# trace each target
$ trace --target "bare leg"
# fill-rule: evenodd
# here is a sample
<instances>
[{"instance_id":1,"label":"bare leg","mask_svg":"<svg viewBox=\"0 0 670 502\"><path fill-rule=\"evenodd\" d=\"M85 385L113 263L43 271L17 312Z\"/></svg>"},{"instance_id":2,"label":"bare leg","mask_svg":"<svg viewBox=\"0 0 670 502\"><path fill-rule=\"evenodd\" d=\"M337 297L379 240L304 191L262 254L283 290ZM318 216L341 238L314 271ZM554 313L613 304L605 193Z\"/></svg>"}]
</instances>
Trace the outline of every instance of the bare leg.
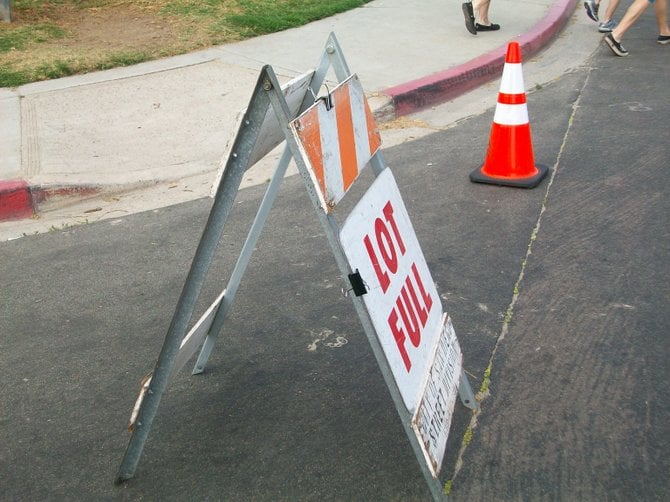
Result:
<instances>
[{"instance_id":1,"label":"bare leg","mask_svg":"<svg viewBox=\"0 0 670 502\"><path fill-rule=\"evenodd\" d=\"M620 0L609 0L607 8L605 12L605 16L603 20L602 21L606 23L612 20L615 12L618 7Z\"/></svg>"},{"instance_id":2,"label":"bare leg","mask_svg":"<svg viewBox=\"0 0 670 502\"><path fill-rule=\"evenodd\" d=\"M476 19L479 24L486 25L490 25L491 23L488 17L488 12L490 4L490 0L473 0L473 6L475 14Z\"/></svg>"},{"instance_id":3,"label":"bare leg","mask_svg":"<svg viewBox=\"0 0 670 502\"><path fill-rule=\"evenodd\" d=\"M656 19L658 25L659 31L659 35L666 36L670 36L670 28L668 24L667 15L667 0L656 0L654 4L654 8Z\"/></svg>"},{"instance_id":4,"label":"bare leg","mask_svg":"<svg viewBox=\"0 0 670 502\"><path fill-rule=\"evenodd\" d=\"M634 1L627 10L617 27L612 32L613 38L619 43L625 33L637 20L650 4L649 0L634 0Z\"/></svg>"}]
</instances>

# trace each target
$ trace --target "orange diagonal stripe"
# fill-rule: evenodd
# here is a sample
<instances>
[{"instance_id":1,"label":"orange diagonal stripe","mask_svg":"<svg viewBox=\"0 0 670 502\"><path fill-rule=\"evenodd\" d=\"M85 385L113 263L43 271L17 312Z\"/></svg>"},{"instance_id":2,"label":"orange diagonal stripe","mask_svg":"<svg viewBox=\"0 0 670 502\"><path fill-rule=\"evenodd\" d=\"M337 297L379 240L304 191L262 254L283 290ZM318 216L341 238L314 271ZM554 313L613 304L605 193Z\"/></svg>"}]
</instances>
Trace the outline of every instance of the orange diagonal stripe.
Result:
<instances>
[{"instance_id":1,"label":"orange diagonal stripe","mask_svg":"<svg viewBox=\"0 0 670 502\"><path fill-rule=\"evenodd\" d=\"M337 89L337 93L334 97L339 144L343 183L344 191L346 192L358 175L358 168L351 105L349 91L349 87L345 85Z\"/></svg>"},{"instance_id":2,"label":"orange diagonal stripe","mask_svg":"<svg viewBox=\"0 0 670 502\"><path fill-rule=\"evenodd\" d=\"M368 136L370 147L370 155L372 156L377 150L381 145L381 136L378 129L374 118L369 106L367 99L365 99L364 102L365 106L366 120L368 132Z\"/></svg>"},{"instance_id":3,"label":"orange diagonal stripe","mask_svg":"<svg viewBox=\"0 0 670 502\"><path fill-rule=\"evenodd\" d=\"M325 181L322 152L321 136L320 129L318 111L318 107L314 107L299 120L300 129L299 134L302 143L320 187L322 193L325 197Z\"/></svg>"}]
</instances>

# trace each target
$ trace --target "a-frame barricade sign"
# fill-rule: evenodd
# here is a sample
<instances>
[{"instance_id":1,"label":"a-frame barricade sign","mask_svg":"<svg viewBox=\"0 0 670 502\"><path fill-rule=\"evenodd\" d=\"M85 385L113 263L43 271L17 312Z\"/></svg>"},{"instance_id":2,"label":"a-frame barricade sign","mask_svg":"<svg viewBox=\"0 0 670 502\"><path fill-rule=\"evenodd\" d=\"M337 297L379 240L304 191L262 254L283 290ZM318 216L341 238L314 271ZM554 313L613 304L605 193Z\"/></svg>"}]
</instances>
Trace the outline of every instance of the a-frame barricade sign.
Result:
<instances>
[{"instance_id":1,"label":"a-frame barricade sign","mask_svg":"<svg viewBox=\"0 0 670 502\"><path fill-rule=\"evenodd\" d=\"M192 374L203 372L241 281L290 161L295 160L342 275L349 280L353 302L434 499L445 499L439 476L457 394L469 409L478 407L462 366L462 355L451 321L445 313L394 178L380 153L381 138L358 78L350 72L336 38L331 34L316 70L304 74L281 86L270 66L263 67L248 106L240 120L237 134L225 157L210 213L153 373L145 377L131 417L131 437L117 476L118 483L133 478L161 398L171 378L201 348ZM244 172L285 140L287 144L264 195L228 283L191 330L187 330ZM370 166L376 178L340 226L334 214L338 204L366 166ZM316 98L331 68L339 84L324 96Z\"/></svg>"}]
</instances>

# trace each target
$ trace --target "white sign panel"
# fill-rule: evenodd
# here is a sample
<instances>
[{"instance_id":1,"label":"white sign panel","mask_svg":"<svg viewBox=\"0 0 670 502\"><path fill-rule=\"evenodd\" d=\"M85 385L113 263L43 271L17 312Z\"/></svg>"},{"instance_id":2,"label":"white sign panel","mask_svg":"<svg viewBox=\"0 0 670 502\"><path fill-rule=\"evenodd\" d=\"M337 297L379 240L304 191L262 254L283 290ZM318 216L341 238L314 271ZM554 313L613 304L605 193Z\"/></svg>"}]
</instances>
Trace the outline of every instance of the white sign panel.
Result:
<instances>
[{"instance_id":1,"label":"white sign panel","mask_svg":"<svg viewBox=\"0 0 670 502\"><path fill-rule=\"evenodd\" d=\"M442 330L433 360L429 375L421 402L412 420L412 426L422 446L423 452L433 476L437 477L442 463L452 419L453 411L459 386L462 366L462 356L453 326L449 317L445 315L443 321Z\"/></svg>"},{"instance_id":2,"label":"white sign panel","mask_svg":"<svg viewBox=\"0 0 670 502\"><path fill-rule=\"evenodd\" d=\"M413 414L417 409L441 332L442 305L394 178L388 167L377 178L347 218L340 232L340 242L352 270L358 270L367 290L362 297L406 407Z\"/></svg>"}]
</instances>

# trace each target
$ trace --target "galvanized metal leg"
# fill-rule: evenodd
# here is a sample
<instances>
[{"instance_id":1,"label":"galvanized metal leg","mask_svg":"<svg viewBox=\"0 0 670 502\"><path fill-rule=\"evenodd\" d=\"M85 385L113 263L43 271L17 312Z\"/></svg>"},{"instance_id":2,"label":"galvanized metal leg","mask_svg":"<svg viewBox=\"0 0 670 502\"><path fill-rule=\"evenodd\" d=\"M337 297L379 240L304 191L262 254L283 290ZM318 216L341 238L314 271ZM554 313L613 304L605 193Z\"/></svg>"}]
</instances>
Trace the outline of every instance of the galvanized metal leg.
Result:
<instances>
[{"instance_id":1,"label":"galvanized metal leg","mask_svg":"<svg viewBox=\"0 0 670 502\"><path fill-rule=\"evenodd\" d=\"M344 54L334 33L331 32L327 42L325 52L328 56L328 60L335 72L337 78L341 83L352 74L344 57Z\"/></svg>"},{"instance_id":2,"label":"galvanized metal leg","mask_svg":"<svg viewBox=\"0 0 670 502\"><path fill-rule=\"evenodd\" d=\"M378 151L375 155L371 157L370 161L370 165L375 175L378 176L386 167L383 157L382 152Z\"/></svg>"},{"instance_id":3,"label":"galvanized metal leg","mask_svg":"<svg viewBox=\"0 0 670 502\"><path fill-rule=\"evenodd\" d=\"M270 67L266 67L259 78L248 109L223 173L210 214L174 314L145 395L139 406L132 434L118 473L117 482L122 482L133 477L161 399L166 388L202 288L244 173L249 165L250 155L257 140L267 111L271 105L285 112L287 106L277 92L281 89ZM266 219L293 153L287 147L282 157L253 224L222 299L194 369L194 374L202 371L214 345ZM317 74L311 83L312 91L317 92L325 77L331 64L339 80L344 80L350 73L335 36L331 33L328 44L319 64ZM289 116L280 112L278 116L283 115L283 130L287 138Z\"/></svg>"},{"instance_id":4,"label":"galvanized metal leg","mask_svg":"<svg viewBox=\"0 0 670 502\"><path fill-rule=\"evenodd\" d=\"M229 280L225 296L217 312L191 374L197 375L203 372L216 342L223 327L225 319L234 299L237 289L242 278L276 196L291 159L292 154L288 146L286 146L270 184L263 199L237 262ZM317 94L326 77L328 71L332 66L339 81L343 81L350 75L349 70L338 42L335 36L332 32L328 39L325 50L319 62L310 86L313 94ZM276 102L273 106L280 106Z\"/></svg>"},{"instance_id":5,"label":"galvanized metal leg","mask_svg":"<svg viewBox=\"0 0 670 502\"><path fill-rule=\"evenodd\" d=\"M283 152L275 172L267 189L249 233L237 261L226 288L226 293L219 307L194 367L192 374L199 374L203 372L212 350L221 331L226 317L256 245L275 199L282 181L292 157L290 151L287 146Z\"/></svg>"},{"instance_id":6,"label":"galvanized metal leg","mask_svg":"<svg viewBox=\"0 0 670 502\"><path fill-rule=\"evenodd\" d=\"M248 111L242 128L235 141L233 151L218 189L202 236L155 367L147 393L141 404L130 440L119 470L117 482L122 482L133 477L161 399L164 393L182 341L185 335L225 225L248 163L249 157L255 143L269 104L267 93L262 89L262 76L256 86L252 100L253 105Z\"/></svg>"},{"instance_id":7,"label":"galvanized metal leg","mask_svg":"<svg viewBox=\"0 0 670 502\"><path fill-rule=\"evenodd\" d=\"M447 500L440 480L432 476L427 465L423 460L423 452L418 440L412 429L412 416L405 407L400 392L375 331L362 298L353 296L352 300L372 349L395 404L405 431L417 458L434 500L439 501ZM297 143L289 131L286 131L287 142L292 152L301 175L307 184L308 192L332 250L339 269L344 278L351 272L348 262L339 242L339 227L333 216L326 213L322 210L311 180L307 167L302 159ZM288 124L290 119L287 108L274 97L270 96L276 114L280 124ZM373 168L376 174L383 169L383 157L375 154ZM273 73L269 72L268 77L273 86L278 85Z\"/></svg>"},{"instance_id":8,"label":"galvanized metal leg","mask_svg":"<svg viewBox=\"0 0 670 502\"><path fill-rule=\"evenodd\" d=\"M473 410L479 409L479 404L475 397L470 384L467 374L462 370L459 386L459 396L463 405Z\"/></svg>"}]
</instances>

